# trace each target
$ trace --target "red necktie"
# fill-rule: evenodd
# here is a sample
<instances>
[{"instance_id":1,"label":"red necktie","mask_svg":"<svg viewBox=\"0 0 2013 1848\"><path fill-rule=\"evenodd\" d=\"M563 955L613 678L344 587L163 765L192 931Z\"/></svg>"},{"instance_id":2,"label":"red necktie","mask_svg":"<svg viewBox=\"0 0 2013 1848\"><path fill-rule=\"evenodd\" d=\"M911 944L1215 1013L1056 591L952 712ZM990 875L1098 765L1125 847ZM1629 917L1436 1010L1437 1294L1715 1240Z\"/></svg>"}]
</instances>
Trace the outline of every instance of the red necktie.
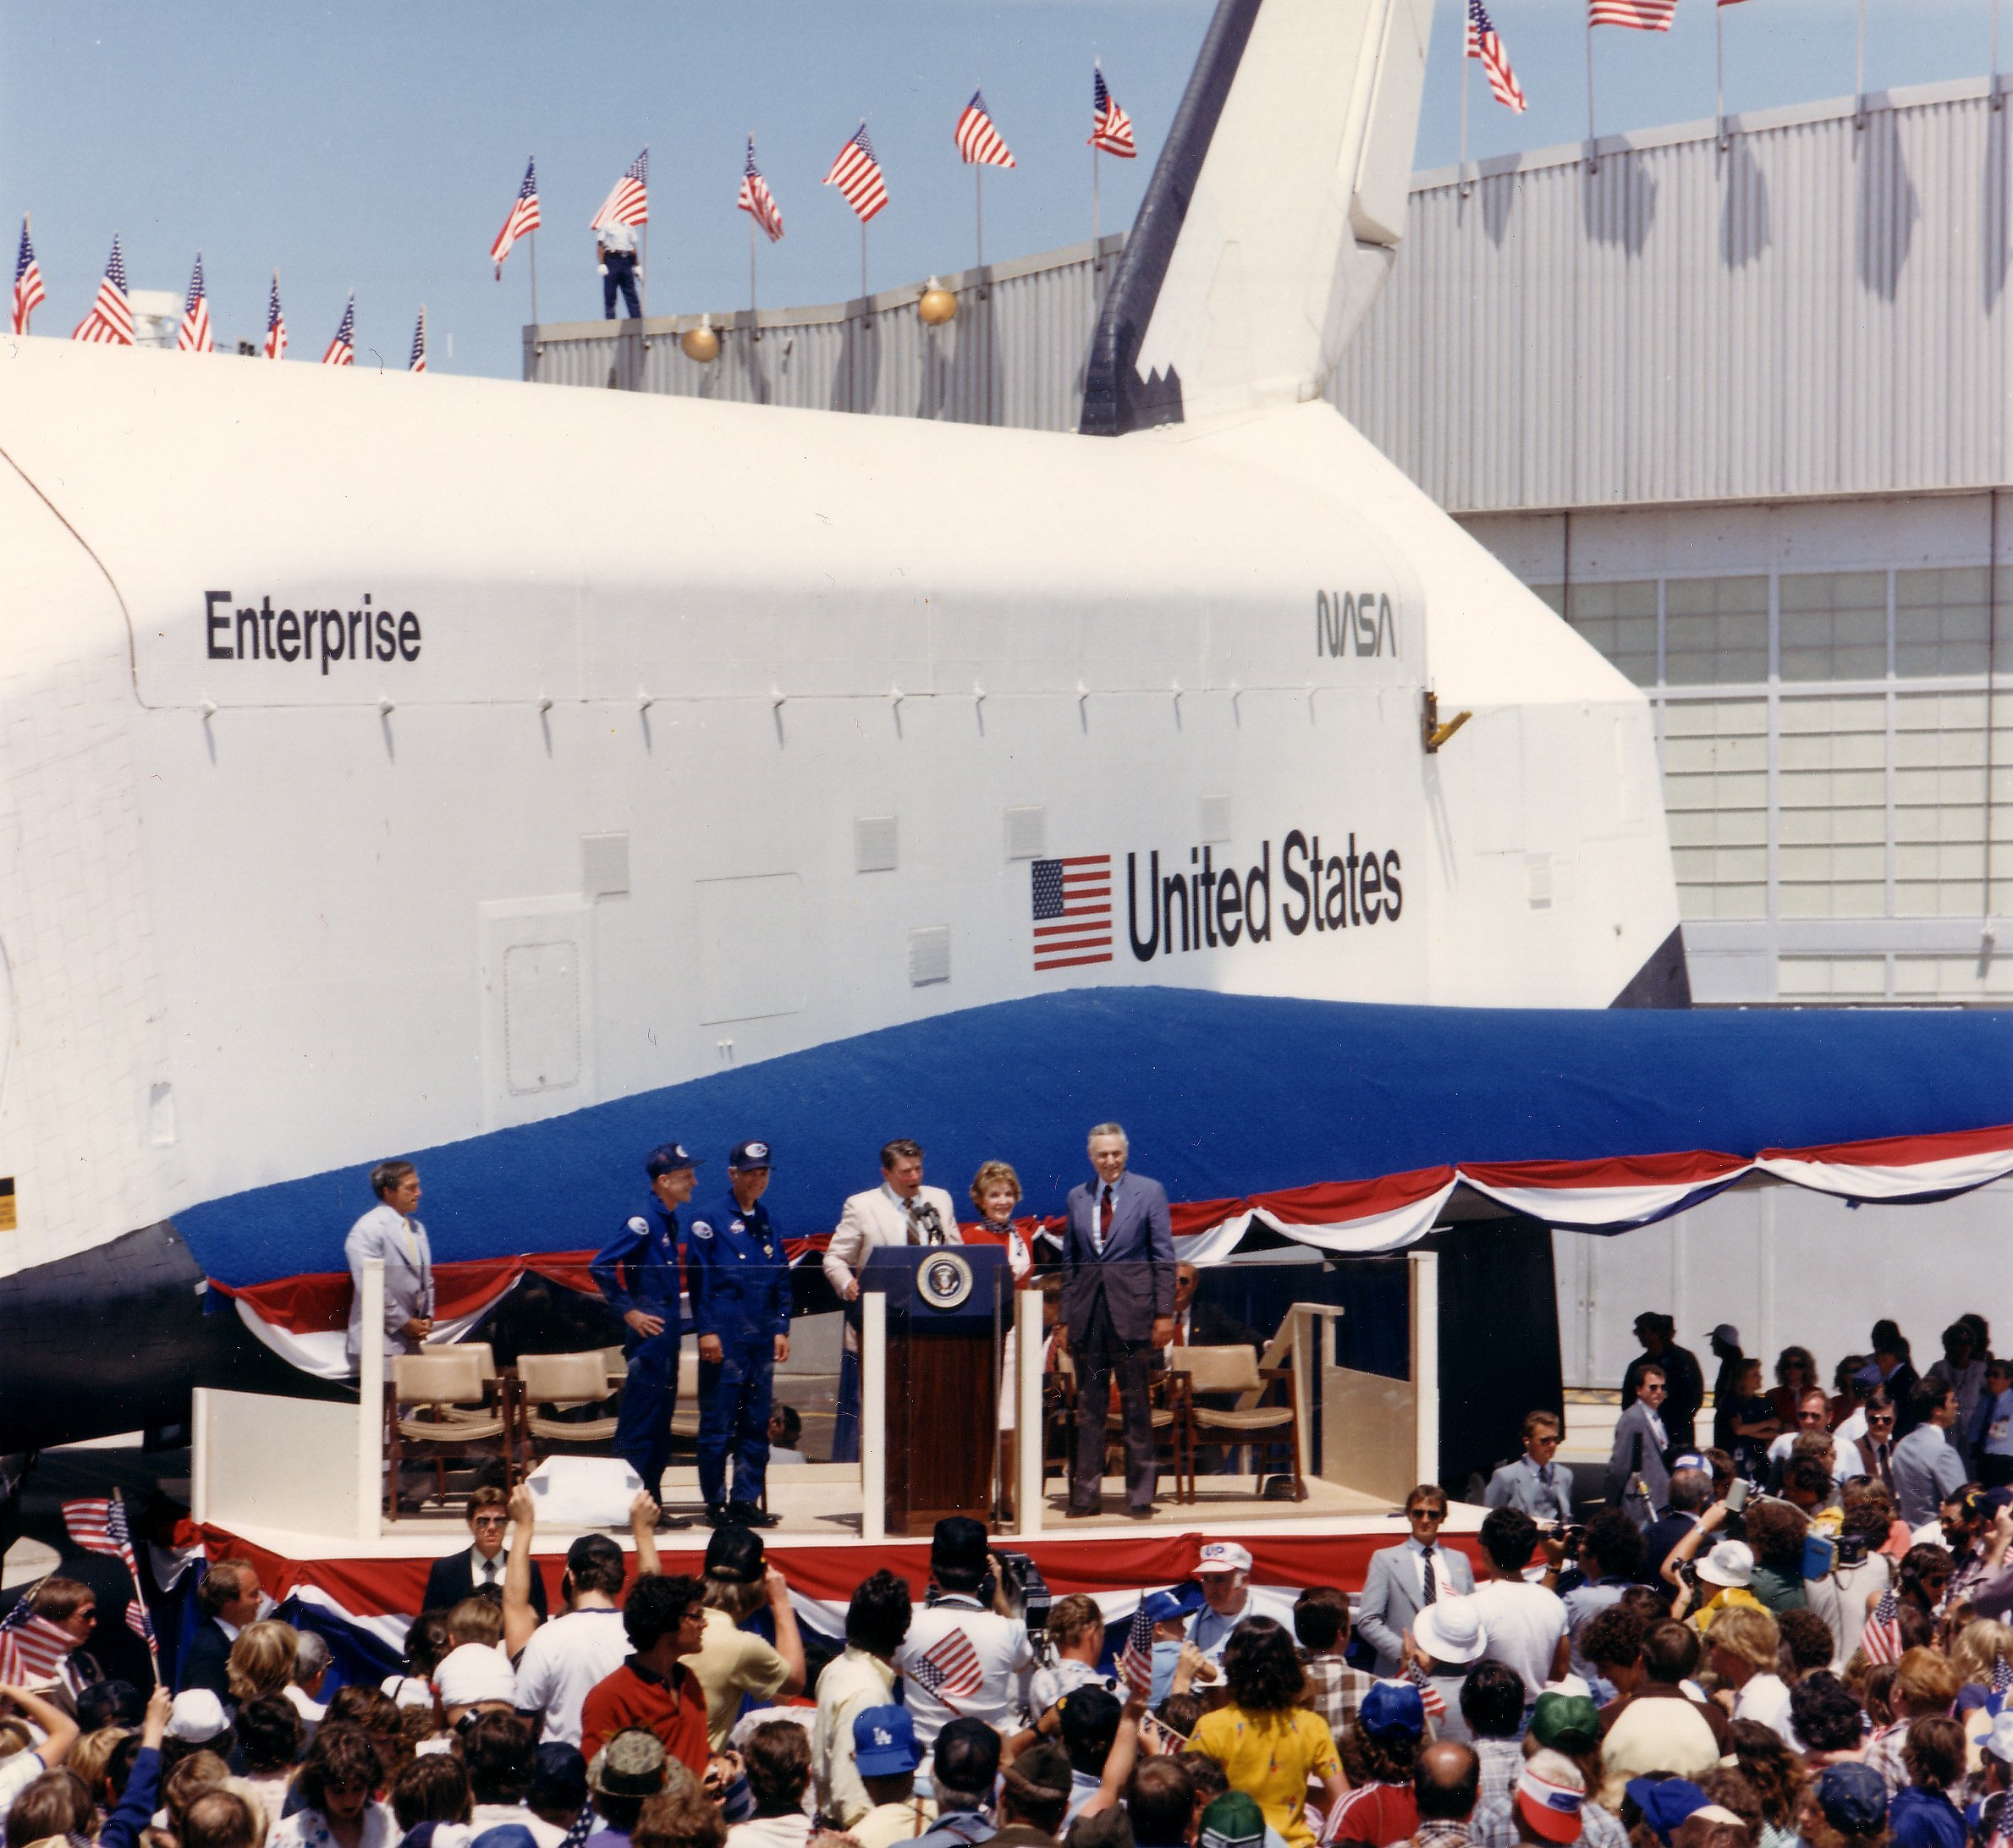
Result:
<instances>
[{"instance_id":1,"label":"red necktie","mask_svg":"<svg viewBox=\"0 0 2013 1848\"><path fill-rule=\"evenodd\" d=\"M1113 1222L1114 1208L1112 1188L1108 1185L1104 1190L1100 1211L1100 1250L1108 1239Z\"/></svg>"}]
</instances>

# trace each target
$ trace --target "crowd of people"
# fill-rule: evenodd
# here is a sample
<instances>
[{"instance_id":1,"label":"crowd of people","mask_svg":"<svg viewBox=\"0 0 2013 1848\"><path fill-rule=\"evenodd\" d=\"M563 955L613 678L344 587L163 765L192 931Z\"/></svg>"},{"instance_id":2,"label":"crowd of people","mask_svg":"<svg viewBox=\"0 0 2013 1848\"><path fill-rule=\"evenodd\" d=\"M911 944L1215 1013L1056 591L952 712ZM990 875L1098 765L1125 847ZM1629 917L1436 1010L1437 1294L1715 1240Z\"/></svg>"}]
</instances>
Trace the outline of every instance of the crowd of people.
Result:
<instances>
[{"instance_id":1,"label":"crowd of people","mask_svg":"<svg viewBox=\"0 0 2013 1848\"><path fill-rule=\"evenodd\" d=\"M1039 1605L971 1519L938 1524L925 1594L883 1566L852 1590L838 1637L809 1625L756 1529L718 1526L696 1577L663 1572L649 1497L631 1509L632 1559L606 1533L575 1537L553 1597L534 1566L536 1503L529 1489L483 1487L469 1503L469 1545L436 1564L396 1673L335 1686L324 1639L278 1620L249 1561L213 1561L195 1590L201 1622L178 1660L174 1695L92 1678L80 1649L45 1688L0 1688L0 1807L13 1848L2013 1848L2013 1488L1984 1479L2005 1378L1971 1317L1946 1334L1944 1360L1915 1378L1898 1331L1884 1323L1832 1402L1803 1350L1785 1353L1772 1398L1723 1326L1713 1444L1695 1449L1704 1398L1663 1318L1647 1317L1603 1499L1582 1525L1555 1413L1529 1416L1523 1454L1496 1472L1478 1535L1449 1540L1446 1493L1422 1484L1405 1500L1406 1538L1371 1554L1358 1598L1334 1584L1268 1591L1235 1541L1203 1543L1185 1581L1147 1595L1108 1630L1099 1602L1078 1593ZM52 1576L28 1600L33 1614L88 1640L89 1591Z\"/></svg>"}]
</instances>

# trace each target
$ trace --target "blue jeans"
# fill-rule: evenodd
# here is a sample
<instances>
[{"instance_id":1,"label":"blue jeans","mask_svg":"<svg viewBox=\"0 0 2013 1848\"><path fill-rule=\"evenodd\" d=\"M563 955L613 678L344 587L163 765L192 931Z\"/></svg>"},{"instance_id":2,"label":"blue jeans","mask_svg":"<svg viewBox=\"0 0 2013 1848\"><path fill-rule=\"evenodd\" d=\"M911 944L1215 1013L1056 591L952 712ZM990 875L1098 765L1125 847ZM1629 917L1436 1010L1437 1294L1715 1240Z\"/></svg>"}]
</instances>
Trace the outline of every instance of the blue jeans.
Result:
<instances>
[{"instance_id":1,"label":"blue jeans","mask_svg":"<svg viewBox=\"0 0 2013 1848\"><path fill-rule=\"evenodd\" d=\"M605 257L607 272L602 278L604 318L614 320L616 295L619 288L623 295L630 318L641 318L641 310L635 279L636 258L633 253L608 251Z\"/></svg>"}]
</instances>

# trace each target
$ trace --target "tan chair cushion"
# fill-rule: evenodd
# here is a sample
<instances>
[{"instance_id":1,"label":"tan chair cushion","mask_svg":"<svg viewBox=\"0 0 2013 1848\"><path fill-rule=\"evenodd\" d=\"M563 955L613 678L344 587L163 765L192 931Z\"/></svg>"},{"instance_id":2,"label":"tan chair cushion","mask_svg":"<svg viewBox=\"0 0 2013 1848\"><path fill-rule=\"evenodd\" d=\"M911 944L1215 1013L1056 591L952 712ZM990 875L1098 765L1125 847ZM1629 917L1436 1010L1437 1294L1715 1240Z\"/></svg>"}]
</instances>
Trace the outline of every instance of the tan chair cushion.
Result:
<instances>
[{"instance_id":1,"label":"tan chair cushion","mask_svg":"<svg viewBox=\"0 0 2013 1848\"><path fill-rule=\"evenodd\" d=\"M520 1356L519 1374L525 1402L531 1405L596 1403L609 1396L607 1372L600 1352Z\"/></svg>"},{"instance_id":2,"label":"tan chair cushion","mask_svg":"<svg viewBox=\"0 0 2013 1848\"><path fill-rule=\"evenodd\" d=\"M439 1420L400 1417L397 1425L401 1436L410 1441L456 1445L502 1437L506 1428L502 1416L455 1416Z\"/></svg>"},{"instance_id":3,"label":"tan chair cushion","mask_svg":"<svg viewBox=\"0 0 2013 1848\"><path fill-rule=\"evenodd\" d=\"M1261 1389L1264 1383L1258 1372L1256 1356L1250 1346L1235 1345L1221 1346L1178 1346L1170 1350L1169 1367L1189 1374L1193 1389L1197 1392L1239 1392Z\"/></svg>"},{"instance_id":4,"label":"tan chair cushion","mask_svg":"<svg viewBox=\"0 0 2013 1848\"><path fill-rule=\"evenodd\" d=\"M531 1415L525 1420L525 1428L532 1437L553 1442L570 1444L603 1443L613 1438L619 1422L613 1417L575 1423Z\"/></svg>"},{"instance_id":5,"label":"tan chair cushion","mask_svg":"<svg viewBox=\"0 0 2013 1848\"><path fill-rule=\"evenodd\" d=\"M419 1403L480 1405L484 1395L477 1356L464 1348L445 1347L415 1355L395 1355L390 1358L394 1400L402 1404Z\"/></svg>"},{"instance_id":6,"label":"tan chair cushion","mask_svg":"<svg viewBox=\"0 0 2013 1848\"><path fill-rule=\"evenodd\" d=\"M1198 1428L1245 1432L1279 1428L1292 1424L1295 1416L1290 1408L1257 1408L1251 1410L1218 1410L1198 1406L1192 1411L1192 1421Z\"/></svg>"}]
</instances>

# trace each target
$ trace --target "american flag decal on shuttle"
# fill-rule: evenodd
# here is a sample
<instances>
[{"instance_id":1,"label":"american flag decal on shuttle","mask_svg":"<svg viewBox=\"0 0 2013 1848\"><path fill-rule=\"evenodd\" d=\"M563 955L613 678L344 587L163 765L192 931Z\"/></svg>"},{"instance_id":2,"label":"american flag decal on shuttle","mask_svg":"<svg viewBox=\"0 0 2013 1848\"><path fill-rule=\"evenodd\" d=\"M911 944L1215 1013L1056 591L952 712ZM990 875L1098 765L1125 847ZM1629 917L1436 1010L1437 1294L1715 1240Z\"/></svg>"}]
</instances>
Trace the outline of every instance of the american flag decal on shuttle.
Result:
<instances>
[{"instance_id":1,"label":"american flag decal on shuttle","mask_svg":"<svg viewBox=\"0 0 2013 1848\"><path fill-rule=\"evenodd\" d=\"M1111 855L1106 855L1036 860L1031 864L1032 956L1035 972L1113 961Z\"/></svg>"}]
</instances>

